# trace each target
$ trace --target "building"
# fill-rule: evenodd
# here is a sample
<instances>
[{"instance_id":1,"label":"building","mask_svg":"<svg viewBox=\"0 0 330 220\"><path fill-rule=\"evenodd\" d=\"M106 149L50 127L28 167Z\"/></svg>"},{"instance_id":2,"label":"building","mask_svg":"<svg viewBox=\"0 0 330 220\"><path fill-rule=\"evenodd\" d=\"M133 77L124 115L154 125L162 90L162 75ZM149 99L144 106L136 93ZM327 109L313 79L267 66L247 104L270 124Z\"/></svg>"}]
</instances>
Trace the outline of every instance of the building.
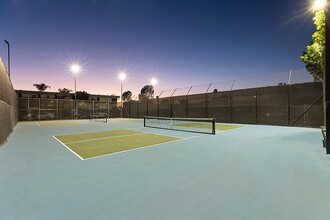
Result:
<instances>
[{"instance_id":1,"label":"building","mask_svg":"<svg viewBox=\"0 0 330 220\"><path fill-rule=\"evenodd\" d=\"M49 92L44 92L40 93L39 91L21 90L15 90L18 98L39 98L48 99L46 98L53 99L74 99L74 93L69 93ZM119 98L119 96L111 95L105 95L89 94L89 100L101 101L112 102L117 102L117 101Z\"/></svg>"}]
</instances>

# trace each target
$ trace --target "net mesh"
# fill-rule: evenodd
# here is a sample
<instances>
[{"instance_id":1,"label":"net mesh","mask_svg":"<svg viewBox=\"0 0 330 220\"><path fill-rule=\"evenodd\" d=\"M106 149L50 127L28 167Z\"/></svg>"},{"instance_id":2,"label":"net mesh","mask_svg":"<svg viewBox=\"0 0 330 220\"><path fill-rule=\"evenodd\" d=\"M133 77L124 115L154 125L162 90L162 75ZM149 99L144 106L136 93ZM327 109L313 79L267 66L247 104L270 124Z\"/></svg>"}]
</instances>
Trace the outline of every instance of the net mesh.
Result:
<instances>
[{"instance_id":1,"label":"net mesh","mask_svg":"<svg viewBox=\"0 0 330 220\"><path fill-rule=\"evenodd\" d=\"M215 120L211 118L177 118L163 117L159 117L145 116L144 119L144 126L147 127L158 128L162 129L175 130L190 132L202 133L211 134L215 134Z\"/></svg>"}]
</instances>

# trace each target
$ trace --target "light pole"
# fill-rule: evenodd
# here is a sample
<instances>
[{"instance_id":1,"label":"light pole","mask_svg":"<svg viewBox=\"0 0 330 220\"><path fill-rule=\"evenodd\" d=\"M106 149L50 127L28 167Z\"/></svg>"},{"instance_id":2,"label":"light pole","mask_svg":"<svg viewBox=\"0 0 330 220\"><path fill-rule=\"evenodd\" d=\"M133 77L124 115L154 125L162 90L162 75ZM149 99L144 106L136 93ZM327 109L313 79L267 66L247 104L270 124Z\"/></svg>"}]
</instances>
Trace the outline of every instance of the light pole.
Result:
<instances>
[{"instance_id":1,"label":"light pole","mask_svg":"<svg viewBox=\"0 0 330 220\"><path fill-rule=\"evenodd\" d=\"M74 119L78 118L77 117L77 103L76 88L76 76L78 72L79 74L80 70L80 66L76 64L73 64L71 67L71 71L73 72L74 76L74 82L75 98L75 104L74 115Z\"/></svg>"},{"instance_id":2,"label":"light pole","mask_svg":"<svg viewBox=\"0 0 330 220\"><path fill-rule=\"evenodd\" d=\"M150 82L153 87L154 92L155 90L155 86L158 82L159 81L155 78L152 78L150 81Z\"/></svg>"},{"instance_id":3,"label":"light pole","mask_svg":"<svg viewBox=\"0 0 330 220\"><path fill-rule=\"evenodd\" d=\"M123 93L123 87L122 83L126 78L126 74L122 72L123 73L119 73L118 77L119 77L120 82L121 80L121 98L120 96L121 100L121 106L120 115L122 119L123 117L123 101L122 97Z\"/></svg>"},{"instance_id":4,"label":"light pole","mask_svg":"<svg viewBox=\"0 0 330 220\"><path fill-rule=\"evenodd\" d=\"M325 72L324 81L323 83L325 84L324 89L325 87L324 96L325 94L326 112L325 116L326 124L326 135L327 133L325 140L326 144L326 150L327 154L330 154L330 136L329 138L330 130L330 101L330 51L330 19L329 10L330 8L328 0L324 0L324 4L323 6L325 10L324 9L325 17Z\"/></svg>"},{"instance_id":5,"label":"light pole","mask_svg":"<svg viewBox=\"0 0 330 220\"><path fill-rule=\"evenodd\" d=\"M6 40L3 41L7 44L7 48L8 54L7 52L8 56L8 74L10 79L10 45L8 41Z\"/></svg>"}]
</instances>

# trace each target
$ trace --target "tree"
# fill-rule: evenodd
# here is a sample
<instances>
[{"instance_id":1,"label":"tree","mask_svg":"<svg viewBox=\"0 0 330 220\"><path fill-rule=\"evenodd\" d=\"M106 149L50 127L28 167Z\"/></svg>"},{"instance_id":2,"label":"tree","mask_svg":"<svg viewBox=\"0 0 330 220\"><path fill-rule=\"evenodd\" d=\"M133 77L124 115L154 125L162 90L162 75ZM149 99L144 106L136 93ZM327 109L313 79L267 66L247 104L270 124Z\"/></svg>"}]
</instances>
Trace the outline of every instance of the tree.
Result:
<instances>
[{"instance_id":1,"label":"tree","mask_svg":"<svg viewBox=\"0 0 330 220\"><path fill-rule=\"evenodd\" d=\"M312 35L312 39L313 39L310 44L311 45L308 45L300 58L306 64L306 68L309 73L313 75L315 81L323 81L324 74L325 70L325 34L325 17L324 10L317 11L314 9L312 9L312 12L315 12L315 16L313 19L314 23L316 27L316 32Z\"/></svg>"},{"instance_id":2,"label":"tree","mask_svg":"<svg viewBox=\"0 0 330 220\"><path fill-rule=\"evenodd\" d=\"M131 91L127 91L123 93L122 96L123 101L130 101L132 96L132 92Z\"/></svg>"},{"instance_id":3,"label":"tree","mask_svg":"<svg viewBox=\"0 0 330 220\"><path fill-rule=\"evenodd\" d=\"M65 94L72 92L72 90L66 88L60 89L59 87L58 92L61 93L67 93Z\"/></svg>"},{"instance_id":4,"label":"tree","mask_svg":"<svg viewBox=\"0 0 330 220\"><path fill-rule=\"evenodd\" d=\"M139 94L139 98L140 100L143 99L148 99L153 98L154 92L153 86L151 85L148 85L144 86L141 90L141 94Z\"/></svg>"},{"instance_id":5,"label":"tree","mask_svg":"<svg viewBox=\"0 0 330 220\"><path fill-rule=\"evenodd\" d=\"M218 91L219 90L215 89L214 88L213 93L217 93Z\"/></svg>"},{"instance_id":6,"label":"tree","mask_svg":"<svg viewBox=\"0 0 330 220\"><path fill-rule=\"evenodd\" d=\"M89 100L90 94L85 91L77 91L76 94L76 98L79 100ZM74 95L73 96L74 98Z\"/></svg>"},{"instance_id":7,"label":"tree","mask_svg":"<svg viewBox=\"0 0 330 220\"><path fill-rule=\"evenodd\" d=\"M41 84L33 84L34 88L35 86L39 92L38 93L40 94L38 94L40 98L41 93L47 89L51 87L49 86L44 83L39 83Z\"/></svg>"}]
</instances>

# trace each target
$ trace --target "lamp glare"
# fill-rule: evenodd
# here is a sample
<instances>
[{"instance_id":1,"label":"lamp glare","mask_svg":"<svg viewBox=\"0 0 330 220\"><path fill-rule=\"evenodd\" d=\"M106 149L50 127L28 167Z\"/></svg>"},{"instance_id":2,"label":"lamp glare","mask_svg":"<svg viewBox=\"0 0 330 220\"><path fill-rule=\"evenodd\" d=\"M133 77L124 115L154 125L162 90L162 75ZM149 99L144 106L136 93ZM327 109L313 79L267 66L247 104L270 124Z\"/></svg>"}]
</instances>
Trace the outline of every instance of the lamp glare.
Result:
<instances>
[{"instance_id":1,"label":"lamp glare","mask_svg":"<svg viewBox=\"0 0 330 220\"><path fill-rule=\"evenodd\" d=\"M78 73L80 71L80 67L77 65L75 64L71 66L71 71L74 73Z\"/></svg>"},{"instance_id":2,"label":"lamp glare","mask_svg":"<svg viewBox=\"0 0 330 220\"><path fill-rule=\"evenodd\" d=\"M314 5L314 9L317 10L323 10L324 9L326 4L326 0L315 0Z\"/></svg>"}]
</instances>

